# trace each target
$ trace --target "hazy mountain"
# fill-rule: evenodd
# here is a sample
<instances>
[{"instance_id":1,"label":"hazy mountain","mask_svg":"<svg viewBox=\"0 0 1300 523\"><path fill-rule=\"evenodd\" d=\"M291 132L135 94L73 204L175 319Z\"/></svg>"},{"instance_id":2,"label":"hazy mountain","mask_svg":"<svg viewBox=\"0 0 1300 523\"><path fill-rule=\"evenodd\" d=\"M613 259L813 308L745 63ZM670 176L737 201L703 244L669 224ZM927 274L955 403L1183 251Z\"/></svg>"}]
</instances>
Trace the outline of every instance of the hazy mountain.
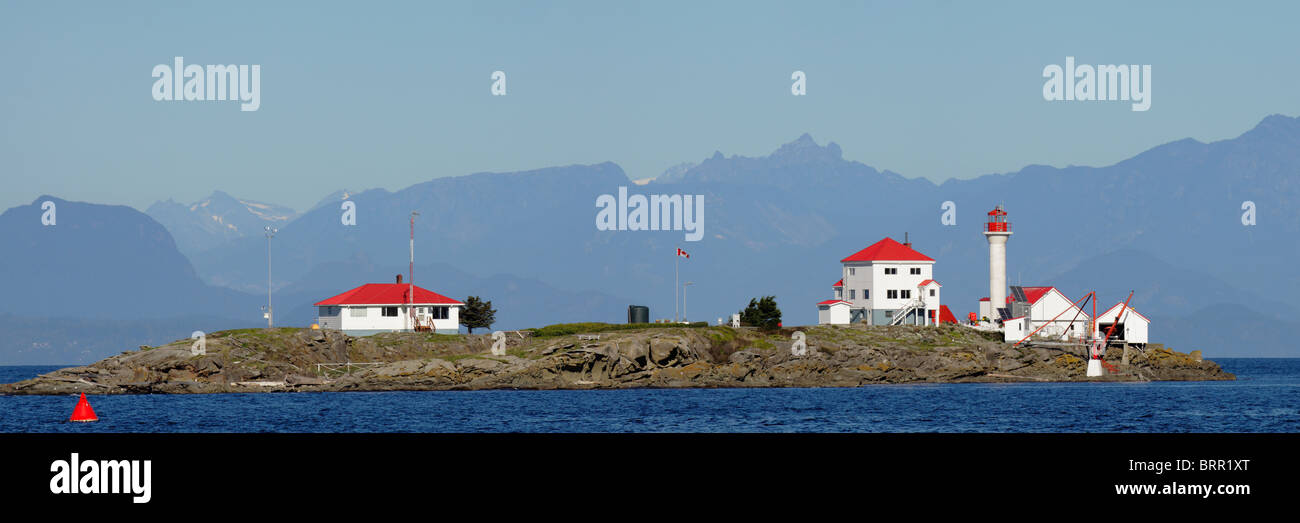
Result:
<instances>
[{"instance_id":1,"label":"hazy mountain","mask_svg":"<svg viewBox=\"0 0 1300 523\"><path fill-rule=\"evenodd\" d=\"M257 327L264 324L263 320L250 318L241 320L209 316L183 316L154 319L90 319L75 317L34 318L0 314L0 332L5 333L0 339L0 365L19 365L84 364L93 362L126 350L133 350L142 345L154 346L189 337L195 331L212 332L225 329Z\"/></svg>"},{"instance_id":2,"label":"hazy mountain","mask_svg":"<svg viewBox=\"0 0 1300 523\"><path fill-rule=\"evenodd\" d=\"M680 181L686 172L694 168L697 164L689 162L683 162L670 167L657 177L651 179L651 182L656 181L662 183Z\"/></svg>"},{"instance_id":3,"label":"hazy mountain","mask_svg":"<svg viewBox=\"0 0 1300 523\"><path fill-rule=\"evenodd\" d=\"M309 209L309 211L328 206L335 209L339 209L341 202L350 198L358 192L346 189L342 189L329 194L321 199Z\"/></svg>"},{"instance_id":4,"label":"hazy mountain","mask_svg":"<svg viewBox=\"0 0 1300 523\"><path fill-rule=\"evenodd\" d=\"M1149 254L1130 248L1086 260L1072 270L1046 280L1074 299L1082 298L1086 292L1096 290L1100 300L1097 311L1101 311L1125 299L1130 291L1134 292L1132 303L1140 311L1155 309L1163 316L1182 316L1199 312L1210 306L1247 307L1271 312L1270 317L1293 317L1293 305L1279 300L1275 297L1259 294L1231 286L1218 277L1176 266Z\"/></svg>"},{"instance_id":5,"label":"hazy mountain","mask_svg":"<svg viewBox=\"0 0 1300 523\"><path fill-rule=\"evenodd\" d=\"M1254 309L1233 303L1223 303L1210 306L1182 317L1151 316L1153 342L1161 342L1179 351L1202 350L1206 357L1298 357L1295 332L1300 331L1300 322L1290 319L1283 321L1276 320Z\"/></svg>"},{"instance_id":6,"label":"hazy mountain","mask_svg":"<svg viewBox=\"0 0 1300 523\"><path fill-rule=\"evenodd\" d=\"M12 208L0 215L0 238L4 238L6 253L0 260L0 284L6 299L0 302L0 311L27 317L70 317L104 319L149 319L191 314L239 317L241 311L253 308L253 296L203 283L164 227L146 215L129 207L73 202L42 195L31 204ZM55 225L42 225L43 202L54 203Z\"/></svg>"},{"instance_id":7,"label":"hazy mountain","mask_svg":"<svg viewBox=\"0 0 1300 523\"><path fill-rule=\"evenodd\" d=\"M411 210L422 213L416 220L416 262L423 263L439 262L474 270L478 274L506 273L526 277L552 277L555 270L579 275L587 269L580 263L566 270L560 259L593 261L592 255L572 250L575 242L593 236L595 192L616 192L619 185L631 185L621 169L611 163L590 166L557 167L515 174L481 174L433 180L392 193L378 188L350 196L356 204L356 226L343 225L339 207L322 205L282 228L271 246L277 284L301 281L317 264L350 260L358 255L387 264L404 264L408 258L409 221ZM245 238L199 256L196 260L209 282L252 291L265 291L265 239ZM585 287L565 286L573 291Z\"/></svg>"},{"instance_id":8,"label":"hazy mountain","mask_svg":"<svg viewBox=\"0 0 1300 523\"><path fill-rule=\"evenodd\" d=\"M215 191L211 196L186 206L170 199L154 203L146 210L147 214L166 227L177 243L178 248L191 258L200 252L217 246L231 240L248 236L262 236L265 226L282 227L298 216L294 210L284 206L236 198L221 191Z\"/></svg>"}]
</instances>

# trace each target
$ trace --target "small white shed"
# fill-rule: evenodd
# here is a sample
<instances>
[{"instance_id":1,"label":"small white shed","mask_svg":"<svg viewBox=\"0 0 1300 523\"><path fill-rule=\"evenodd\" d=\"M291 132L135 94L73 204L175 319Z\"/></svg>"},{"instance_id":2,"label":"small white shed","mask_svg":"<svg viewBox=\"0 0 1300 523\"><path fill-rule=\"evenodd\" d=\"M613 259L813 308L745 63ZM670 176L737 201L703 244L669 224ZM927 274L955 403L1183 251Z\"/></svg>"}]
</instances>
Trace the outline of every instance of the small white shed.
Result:
<instances>
[{"instance_id":1,"label":"small white shed","mask_svg":"<svg viewBox=\"0 0 1300 523\"><path fill-rule=\"evenodd\" d=\"M1024 317L1018 317L1005 320L1003 324L1004 330L1004 341L1010 343L1015 343L1020 341L1031 332L1028 328L1028 318Z\"/></svg>"},{"instance_id":2,"label":"small white shed","mask_svg":"<svg viewBox=\"0 0 1300 523\"><path fill-rule=\"evenodd\" d=\"M818 306L818 324L846 325L850 323L850 311L851 303L843 300L827 300L817 304Z\"/></svg>"}]
</instances>

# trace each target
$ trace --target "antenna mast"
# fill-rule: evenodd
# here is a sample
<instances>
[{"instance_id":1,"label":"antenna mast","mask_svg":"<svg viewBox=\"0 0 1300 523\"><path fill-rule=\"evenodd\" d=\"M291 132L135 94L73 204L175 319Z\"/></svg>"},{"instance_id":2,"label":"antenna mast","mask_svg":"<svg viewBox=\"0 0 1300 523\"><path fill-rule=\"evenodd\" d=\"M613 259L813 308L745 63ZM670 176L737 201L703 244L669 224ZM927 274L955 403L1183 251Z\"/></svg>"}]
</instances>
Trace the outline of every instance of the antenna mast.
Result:
<instances>
[{"instance_id":1,"label":"antenna mast","mask_svg":"<svg viewBox=\"0 0 1300 523\"><path fill-rule=\"evenodd\" d=\"M408 273L408 318L411 323L411 331L415 332L415 315L413 307L413 269L414 247L414 218L420 213L412 211L410 217L410 255Z\"/></svg>"}]
</instances>

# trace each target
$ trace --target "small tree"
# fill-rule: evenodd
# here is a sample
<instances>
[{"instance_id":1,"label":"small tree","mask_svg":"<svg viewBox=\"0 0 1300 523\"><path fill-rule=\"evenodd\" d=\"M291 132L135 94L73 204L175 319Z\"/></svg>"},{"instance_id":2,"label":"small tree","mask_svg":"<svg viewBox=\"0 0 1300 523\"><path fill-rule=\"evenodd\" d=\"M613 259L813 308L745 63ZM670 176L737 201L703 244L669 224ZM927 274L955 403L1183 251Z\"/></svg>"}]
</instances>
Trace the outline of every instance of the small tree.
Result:
<instances>
[{"instance_id":1,"label":"small tree","mask_svg":"<svg viewBox=\"0 0 1300 523\"><path fill-rule=\"evenodd\" d=\"M744 310L740 312L742 324L757 327L768 330L775 330L781 323L781 312L777 306L774 295L752 299Z\"/></svg>"},{"instance_id":2,"label":"small tree","mask_svg":"<svg viewBox=\"0 0 1300 523\"><path fill-rule=\"evenodd\" d=\"M470 334L474 328L480 328L487 329L494 323L495 319L494 317L496 310L492 308L492 301L482 301L478 296L468 296L465 301L465 305L460 315L459 320L460 324L466 326Z\"/></svg>"}]
</instances>

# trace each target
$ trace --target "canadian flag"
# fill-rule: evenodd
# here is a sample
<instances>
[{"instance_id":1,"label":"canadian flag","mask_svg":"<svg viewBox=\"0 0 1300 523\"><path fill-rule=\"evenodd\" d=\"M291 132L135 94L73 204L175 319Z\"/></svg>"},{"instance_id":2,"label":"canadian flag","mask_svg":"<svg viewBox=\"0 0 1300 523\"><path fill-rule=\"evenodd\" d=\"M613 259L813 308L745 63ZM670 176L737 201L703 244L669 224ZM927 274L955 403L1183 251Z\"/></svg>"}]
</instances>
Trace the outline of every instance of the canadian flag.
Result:
<instances>
[{"instance_id":1,"label":"canadian flag","mask_svg":"<svg viewBox=\"0 0 1300 523\"><path fill-rule=\"evenodd\" d=\"M676 252L677 256L682 257L689 258L690 256L687 252L677 247Z\"/></svg>"}]
</instances>

